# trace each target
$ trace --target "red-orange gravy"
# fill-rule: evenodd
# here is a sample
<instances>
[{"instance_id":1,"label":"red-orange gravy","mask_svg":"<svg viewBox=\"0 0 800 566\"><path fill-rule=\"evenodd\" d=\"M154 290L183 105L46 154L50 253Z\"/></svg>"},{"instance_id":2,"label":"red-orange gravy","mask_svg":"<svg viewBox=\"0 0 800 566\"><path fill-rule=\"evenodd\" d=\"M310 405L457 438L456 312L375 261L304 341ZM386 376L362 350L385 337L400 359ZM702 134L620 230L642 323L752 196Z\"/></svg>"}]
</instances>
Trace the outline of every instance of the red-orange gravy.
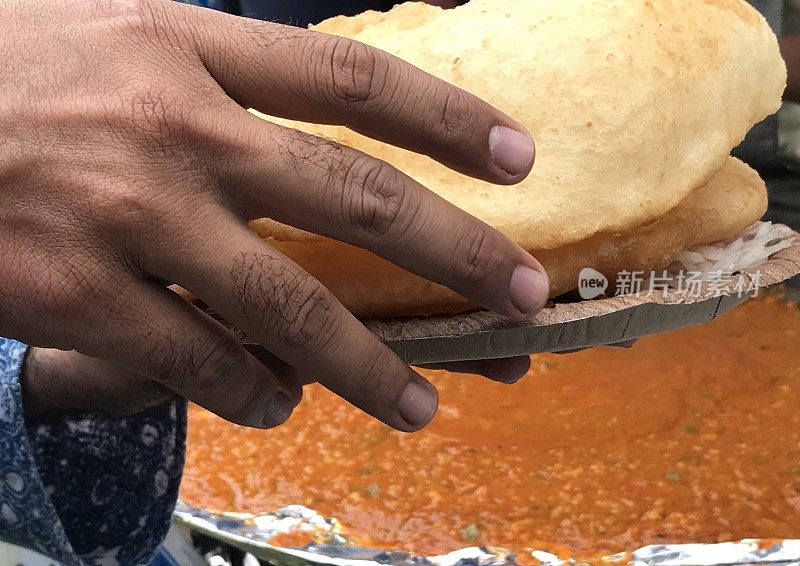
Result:
<instances>
[{"instance_id":1,"label":"red-orange gravy","mask_svg":"<svg viewBox=\"0 0 800 566\"><path fill-rule=\"evenodd\" d=\"M424 370L442 394L439 414L427 430L414 436L394 432L317 386L307 387L304 400L288 424L273 431L250 430L226 423L196 407L191 408L186 471L181 494L186 501L211 509L258 513L296 502L341 520L348 535L365 546L407 549L426 554L441 553L477 543L523 550L546 540L552 548L570 548L584 555L629 550L651 543L710 542L748 538L800 538L800 307L762 297L709 324L642 339L630 350L599 348L568 355L537 355L527 377L514 386L495 384L476 377Z\"/></svg>"}]
</instances>

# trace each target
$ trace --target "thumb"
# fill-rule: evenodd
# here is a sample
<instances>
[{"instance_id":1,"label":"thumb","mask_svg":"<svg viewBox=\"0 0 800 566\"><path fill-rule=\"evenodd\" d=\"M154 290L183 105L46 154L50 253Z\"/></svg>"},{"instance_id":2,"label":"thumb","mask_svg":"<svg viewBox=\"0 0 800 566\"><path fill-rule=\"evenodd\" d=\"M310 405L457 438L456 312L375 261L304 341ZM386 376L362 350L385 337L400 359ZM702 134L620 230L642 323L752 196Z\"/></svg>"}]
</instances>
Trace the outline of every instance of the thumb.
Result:
<instances>
[{"instance_id":1,"label":"thumb","mask_svg":"<svg viewBox=\"0 0 800 566\"><path fill-rule=\"evenodd\" d=\"M73 413L97 413L113 416L125 416L134 414L158 405L172 398L174 394L156 382L141 376L128 368L71 351L31 347L28 352L21 377L24 414L28 422L37 422Z\"/></svg>"}]
</instances>

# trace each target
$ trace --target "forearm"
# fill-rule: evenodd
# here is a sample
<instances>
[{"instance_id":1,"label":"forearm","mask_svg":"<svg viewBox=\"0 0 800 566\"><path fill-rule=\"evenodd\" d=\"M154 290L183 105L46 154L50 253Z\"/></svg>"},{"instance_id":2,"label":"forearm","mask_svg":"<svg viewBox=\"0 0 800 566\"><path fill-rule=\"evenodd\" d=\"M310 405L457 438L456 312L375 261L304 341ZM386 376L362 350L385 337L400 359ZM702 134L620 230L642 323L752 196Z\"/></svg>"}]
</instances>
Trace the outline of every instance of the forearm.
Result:
<instances>
[{"instance_id":1,"label":"forearm","mask_svg":"<svg viewBox=\"0 0 800 566\"><path fill-rule=\"evenodd\" d=\"M793 36L785 36L780 39L781 52L787 66L788 76L787 88L784 95L784 99L788 101L800 102L800 36L795 35Z\"/></svg>"}]
</instances>

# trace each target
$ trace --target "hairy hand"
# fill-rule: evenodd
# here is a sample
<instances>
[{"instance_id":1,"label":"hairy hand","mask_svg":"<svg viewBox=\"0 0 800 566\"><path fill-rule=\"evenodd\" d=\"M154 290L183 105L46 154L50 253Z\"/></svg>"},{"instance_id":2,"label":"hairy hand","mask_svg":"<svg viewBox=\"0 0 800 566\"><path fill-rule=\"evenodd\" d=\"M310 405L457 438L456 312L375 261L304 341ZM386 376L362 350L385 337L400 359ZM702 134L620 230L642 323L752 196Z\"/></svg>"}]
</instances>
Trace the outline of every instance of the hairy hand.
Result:
<instances>
[{"instance_id":1,"label":"hairy hand","mask_svg":"<svg viewBox=\"0 0 800 566\"><path fill-rule=\"evenodd\" d=\"M123 366L235 422L264 428L285 421L298 401L297 383L288 384L280 369L285 363L398 430L415 431L430 421L438 404L435 388L373 337L321 284L248 230L248 221L266 216L368 249L417 274L450 287L476 303L516 318L533 314L546 302L547 280L536 260L501 234L453 206L387 164L349 148L257 119L245 107L296 120L344 124L362 133L420 152L467 174L500 184L515 184L528 174L533 160L533 144L519 124L482 101L380 51L349 40L275 24L243 19L164 0L107 0L77 3L65 0L17 0L0 11L0 188L0 334L43 348L71 350ZM179 283L282 360L258 361L230 332L166 288L166 283Z\"/></svg>"}]
</instances>

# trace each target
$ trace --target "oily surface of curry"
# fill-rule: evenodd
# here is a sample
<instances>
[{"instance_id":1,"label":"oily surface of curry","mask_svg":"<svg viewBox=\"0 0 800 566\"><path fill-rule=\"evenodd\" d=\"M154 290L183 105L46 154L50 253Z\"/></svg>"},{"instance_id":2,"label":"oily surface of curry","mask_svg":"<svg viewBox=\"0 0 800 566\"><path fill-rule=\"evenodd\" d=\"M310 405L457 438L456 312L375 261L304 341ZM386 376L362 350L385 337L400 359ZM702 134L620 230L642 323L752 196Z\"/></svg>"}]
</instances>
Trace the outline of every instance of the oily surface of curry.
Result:
<instances>
[{"instance_id":1,"label":"oily surface of curry","mask_svg":"<svg viewBox=\"0 0 800 566\"><path fill-rule=\"evenodd\" d=\"M362 414L318 386L306 387L305 399L288 424L273 431L250 430L229 424L195 407L191 409L186 472L181 496L191 503L211 509L258 513L297 502L340 520L350 536L365 546L408 549L427 554L444 552L478 543L521 550L545 541L592 553L631 550L646 544L674 542L712 542L752 537L800 538L800 307L772 298L754 300L710 324L643 339L630 350L599 348L573 354L534 356L531 372L516 385L506 386L463 375L425 371L442 393L440 413L427 431L414 435L399 434Z\"/></svg>"}]
</instances>

